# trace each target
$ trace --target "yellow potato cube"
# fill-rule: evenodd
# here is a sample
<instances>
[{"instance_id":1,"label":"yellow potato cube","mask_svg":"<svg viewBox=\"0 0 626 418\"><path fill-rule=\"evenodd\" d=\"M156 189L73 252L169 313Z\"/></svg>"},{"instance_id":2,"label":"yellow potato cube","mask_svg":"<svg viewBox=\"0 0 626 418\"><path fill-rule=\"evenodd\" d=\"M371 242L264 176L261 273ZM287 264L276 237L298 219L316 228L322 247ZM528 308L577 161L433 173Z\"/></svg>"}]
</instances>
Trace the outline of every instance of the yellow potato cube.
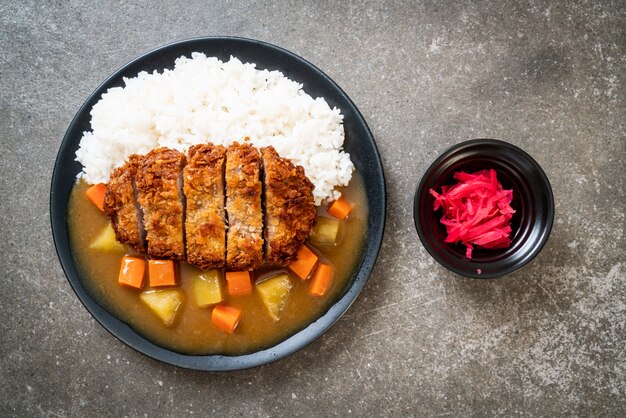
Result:
<instances>
[{"instance_id":1,"label":"yellow potato cube","mask_svg":"<svg viewBox=\"0 0 626 418\"><path fill-rule=\"evenodd\" d=\"M183 301L183 295L179 290L173 289L149 291L140 294L140 298L163 322L167 326L171 326L173 323L177 312Z\"/></svg>"},{"instance_id":2,"label":"yellow potato cube","mask_svg":"<svg viewBox=\"0 0 626 418\"><path fill-rule=\"evenodd\" d=\"M126 246L116 240L116 236L111 224L109 222L107 225L95 239L90 246L91 249L95 249L101 251L107 251L126 252L127 250Z\"/></svg>"},{"instance_id":3,"label":"yellow potato cube","mask_svg":"<svg viewBox=\"0 0 626 418\"><path fill-rule=\"evenodd\" d=\"M271 318L276 321L280 320L283 311L287 303L290 291L293 286L293 284L287 274L280 274L255 285L262 301L266 307Z\"/></svg>"},{"instance_id":4,"label":"yellow potato cube","mask_svg":"<svg viewBox=\"0 0 626 418\"><path fill-rule=\"evenodd\" d=\"M194 300L197 306L204 307L219 303L223 300L223 296L221 284L220 274L219 270L214 269L206 272L203 272L193 279L192 286L192 292Z\"/></svg>"},{"instance_id":5,"label":"yellow potato cube","mask_svg":"<svg viewBox=\"0 0 626 418\"><path fill-rule=\"evenodd\" d=\"M336 245L340 225L340 221L336 219L332 219L324 217L318 217L315 225L312 230L310 238L310 242L315 245L322 246L332 247Z\"/></svg>"}]
</instances>

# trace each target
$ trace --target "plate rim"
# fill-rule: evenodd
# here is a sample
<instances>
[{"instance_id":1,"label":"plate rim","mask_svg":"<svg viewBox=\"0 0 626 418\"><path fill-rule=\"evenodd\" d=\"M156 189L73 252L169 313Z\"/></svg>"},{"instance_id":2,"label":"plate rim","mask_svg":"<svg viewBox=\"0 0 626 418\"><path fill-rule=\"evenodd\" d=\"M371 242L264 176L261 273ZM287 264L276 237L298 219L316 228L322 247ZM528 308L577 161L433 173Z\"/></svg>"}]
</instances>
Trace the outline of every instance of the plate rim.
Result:
<instances>
[{"instance_id":1,"label":"plate rim","mask_svg":"<svg viewBox=\"0 0 626 418\"><path fill-rule=\"evenodd\" d=\"M50 222L56 253L67 281L81 303L98 323L119 341L136 351L160 362L184 368L202 371L226 371L246 369L271 363L295 353L319 338L339 320L357 298L371 274L383 243L387 206L386 185L383 165L374 137L365 120L355 104L339 85L315 65L295 53L270 43L249 38L230 36L203 36L180 40L157 47L137 56L115 70L89 94L72 119L59 146L52 173L49 201L50 209ZM60 205L66 209L69 197L59 196L56 192L60 182L61 161L74 136L79 121L89 115L95 99L99 100L100 96L130 67L160 54L196 43L204 43L208 45L214 42L229 42L247 44L268 49L303 64L308 71L321 78L330 90L334 90L350 109L355 124L366 133L363 139L374 149L372 154L376 177L374 181L381 185L382 193L374 198L379 200L376 208L369 207L370 215L373 209L379 212L377 222L373 223L369 214L367 237L376 236L374 240L368 239L363 248L361 258L349 285L333 304L316 320L273 346L248 354L231 356L223 355L198 355L182 354L159 346L139 334L131 327L106 310L90 296L81 283L69 245L67 233L66 212L55 209ZM232 55L237 56L234 50Z\"/></svg>"}]
</instances>

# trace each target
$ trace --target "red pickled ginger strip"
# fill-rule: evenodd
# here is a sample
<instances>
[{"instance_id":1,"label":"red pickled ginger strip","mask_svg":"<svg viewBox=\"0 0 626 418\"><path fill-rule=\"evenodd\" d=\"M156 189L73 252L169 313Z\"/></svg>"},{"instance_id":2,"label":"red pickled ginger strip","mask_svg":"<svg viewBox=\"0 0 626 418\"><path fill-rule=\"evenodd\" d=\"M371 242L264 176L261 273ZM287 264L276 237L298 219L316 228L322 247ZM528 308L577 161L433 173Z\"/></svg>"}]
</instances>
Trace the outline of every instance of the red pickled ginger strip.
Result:
<instances>
[{"instance_id":1,"label":"red pickled ginger strip","mask_svg":"<svg viewBox=\"0 0 626 418\"><path fill-rule=\"evenodd\" d=\"M441 194L432 189L428 190L434 198L434 210L443 209L443 216L440 221L446 228L447 233L446 242L456 243L461 242L466 246L466 257L471 259L474 246L493 249L498 248L508 248L511 244L511 219L515 211L510 205L513 198L513 191L504 189L499 181L495 170L489 169L472 173L458 172L454 174L454 178L459 182L451 186L442 186Z\"/></svg>"}]
</instances>

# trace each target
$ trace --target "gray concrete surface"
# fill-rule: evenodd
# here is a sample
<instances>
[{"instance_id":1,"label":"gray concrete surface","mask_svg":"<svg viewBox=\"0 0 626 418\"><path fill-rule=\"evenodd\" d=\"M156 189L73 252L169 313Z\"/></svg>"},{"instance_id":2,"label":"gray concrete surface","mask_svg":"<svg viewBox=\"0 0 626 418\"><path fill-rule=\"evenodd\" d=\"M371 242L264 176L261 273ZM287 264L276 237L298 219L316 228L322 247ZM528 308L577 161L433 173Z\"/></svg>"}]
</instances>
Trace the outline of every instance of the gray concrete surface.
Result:
<instances>
[{"instance_id":1,"label":"gray concrete surface","mask_svg":"<svg viewBox=\"0 0 626 418\"><path fill-rule=\"evenodd\" d=\"M624 77L626 69L626 4L622 1L565 1L429 2L374 1L268 2L149 2L25 1L5 0L0 5L1 137L0 230L0 416L485 416L624 416L626 412L626 296L625 292L626 120ZM350 310L327 334L303 350L277 363L246 371L227 373L201 373L170 367L140 355L115 339L93 320L74 295L57 261L49 225L48 197L50 178L57 149L73 115L96 86L118 67L143 52L172 41L203 35L236 35L264 40L288 49L315 63L343 87L361 110L375 135L386 170L389 204L384 246L367 286ZM412 193L421 172L446 146L474 137L501 138L522 147L540 162L552 182L557 204L554 230L544 251L526 268L497 281L476 281L452 275L434 262L419 242L412 221Z\"/></svg>"}]
</instances>

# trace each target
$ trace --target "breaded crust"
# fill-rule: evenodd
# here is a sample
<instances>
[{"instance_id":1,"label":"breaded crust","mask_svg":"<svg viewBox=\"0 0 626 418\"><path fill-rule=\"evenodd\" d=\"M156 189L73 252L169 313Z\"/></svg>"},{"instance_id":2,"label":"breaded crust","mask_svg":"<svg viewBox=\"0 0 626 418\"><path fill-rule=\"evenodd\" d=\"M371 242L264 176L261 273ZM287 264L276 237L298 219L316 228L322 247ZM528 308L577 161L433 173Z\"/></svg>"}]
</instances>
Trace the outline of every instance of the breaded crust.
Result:
<instances>
[{"instance_id":1,"label":"breaded crust","mask_svg":"<svg viewBox=\"0 0 626 418\"><path fill-rule=\"evenodd\" d=\"M140 251L144 250L142 237L141 218L138 207L135 200L135 188L134 183L138 165L142 157L134 154L133 153L122 167L115 169L111 175L110 179L104 199L104 204L103 208L105 213L111 220L113 229L119 242L131 245L135 250Z\"/></svg>"},{"instance_id":2,"label":"breaded crust","mask_svg":"<svg viewBox=\"0 0 626 418\"><path fill-rule=\"evenodd\" d=\"M263 161L265 197L265 226L266 260L267 264L286 265L295 259L297 251L309 236L315 223L316 212L313 195L314 186L306 176L304 170L301 166L295 166L290 160L280 157L272 146L260 149Z\"/></svg>"},{"instance_id":3,"label":"breaded crust","mask_svg":"<svg viewBox=\"0 0 626 418\"><path fill-rule=\"evenodd\" d=\"M222 146L216 146L210 144L196 145L191 147L188 152L188 163L183 170L184 186L184 193L186 198L185 219L185 228L187 261L203 269L220 268L224 267L226 250L225 244L226 236L226 229L224 199L224 166L226 149Z\"/></svg>"},{"instance_id":4,"label":"breaded crust","mask_svg":"<svg viewBox=\"0 0 626 418\"><path fill-rule=\"evenodd\" d=\"M263 262L263 239L262 235L263 223L261 200L262 187L260 177L260 158L257 150L248 144L239 145L236 141L227 149L225 174L226 192L226 207L228 219L227 248L227 255L226 266L232 270L250 270L260 267Z\"/></svg>"},{"instance_id":5,"label":"breaded crust","mask_svg":"<svg viewBox=\"0 0 626 418\"><path fill-rule=\"evenodd\" d=\"M183 205L181 201L180 186L181 173L186 160L184 154L172 149L164 148L157 148L149 153L142 159L137 171L136 182L138 193L138 201L143 211L143 219L149 256L178 259L184 259L183 216Z\"/></svg>"}]
</instances>

